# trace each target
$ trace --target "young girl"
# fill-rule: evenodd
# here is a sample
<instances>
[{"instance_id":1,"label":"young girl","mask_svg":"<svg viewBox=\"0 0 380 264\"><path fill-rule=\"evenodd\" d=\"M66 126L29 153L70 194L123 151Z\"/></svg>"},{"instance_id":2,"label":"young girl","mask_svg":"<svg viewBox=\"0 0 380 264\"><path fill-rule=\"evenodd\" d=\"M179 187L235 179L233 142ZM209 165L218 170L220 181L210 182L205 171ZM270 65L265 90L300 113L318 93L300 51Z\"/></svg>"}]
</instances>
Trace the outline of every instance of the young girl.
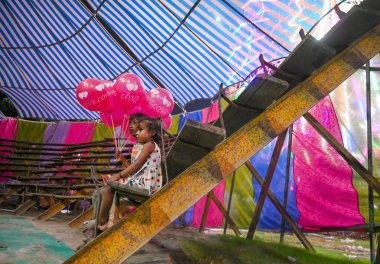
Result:
<instances>
[{"instance_id":1,"label":"young girl","mask_svg":"<svg viewBox=\"0 0 380 264\"><path fill-rule=\"evenodd\" d=\"M139 113L134 113L136 114L131 115L129 119L129 127L130 135L134 137L138 136L137 135L137 132L141 121L148 117L143 114ZM127 159L123 156L121 152L117 152L115 156L118 161L121 162L123 167L128 167L130 164ZM135 145L140 144L137 141Z\"/></svg>"},{"instance_id":2,"label":"young girl","mask_svg":"<svg viewBox=\"0 0 380 264\"><path fill-rule=\"evenodd\" d=\"M109 181L117 181L125 185L141 188L147 190L150 195L159 190L162 186L161 157L160 149L157 143L161 140L161 123L156 119L146 118L141 121L136 135L137 141L132 150L131 159L131 164L119 174L107 175ZM98 229L103 230L108 227L108 218L113 199L113 190L108 186L107 186L102 196L100 207Z\"/></svg>"}]
</instances>

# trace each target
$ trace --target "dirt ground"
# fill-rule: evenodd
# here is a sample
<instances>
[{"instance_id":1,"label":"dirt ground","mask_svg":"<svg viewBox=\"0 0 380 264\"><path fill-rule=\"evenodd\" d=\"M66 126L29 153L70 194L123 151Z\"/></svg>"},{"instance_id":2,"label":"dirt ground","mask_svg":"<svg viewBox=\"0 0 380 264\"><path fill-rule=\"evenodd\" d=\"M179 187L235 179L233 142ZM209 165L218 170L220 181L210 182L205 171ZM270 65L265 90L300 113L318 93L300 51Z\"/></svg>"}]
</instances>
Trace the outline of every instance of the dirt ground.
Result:
<instances>
[{"instance_id":1,"label":"dirt ground","mask_svg":"<svg viewBox=\"0 0 380 264\"><path fill-rule=\"evenodd\" d=\"M204 240L209 239L217 234L221 234L224 231L220 229L206 229L204 233L199 233L196 228L188 227L183 229L175 226L169 226L158 234L157 236L123 263L191 263L182 250L181 245L182 241L192 238ZM369 242L365 234L340 233L326 234L314 234L306 234L308 240L316 248L317 252L325 250L333 250L351 259L360 258L369 259ZM71 249L73 254L75 250L83 241L87 237L81 232L81 228L72 229L66 224L76 216L71 213L67 214L60 214L47 221L39 221L34 218L41 212L37 210L30 210L21 217L28 222L37 230L49 234L66 245ZM256 232L256 235L260 238L267 241L279 241L279 234L270 232ZM285 236L285 243L296 246L303 247L295 236L290 234ZM8 211L0 211L0 217L5 215L9 216L12 214ZM3 263L19 263L17 262L6 262Z\"/></svg>"}]
</instances>

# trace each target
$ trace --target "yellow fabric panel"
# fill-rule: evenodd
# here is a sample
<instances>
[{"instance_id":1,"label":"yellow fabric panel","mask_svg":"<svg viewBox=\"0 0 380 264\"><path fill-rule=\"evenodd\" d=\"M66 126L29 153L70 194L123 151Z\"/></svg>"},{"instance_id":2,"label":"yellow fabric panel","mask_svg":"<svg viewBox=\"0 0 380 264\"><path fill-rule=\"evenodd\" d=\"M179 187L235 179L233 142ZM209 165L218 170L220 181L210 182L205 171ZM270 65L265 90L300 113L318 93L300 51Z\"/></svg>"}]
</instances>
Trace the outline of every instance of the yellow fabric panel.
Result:
<instances>
[{"instance_id":1,"label":"yellow fabric panel","mask_svg":"<svg viewBox=\"0 0 380 264\"><path fill-rule=\"evenodd\" d=\"M103 124L99 123L97 123L95 127L94 133L92 139L92 141L100 141L106 138L112 138L112 133L110 128Z\"/></svg>"},{"instance_id":2,"label":"yellow fabric panel","mask_svg":"<svg viewBox=\"0 0 380 264\"><path fill-rule=\"evenodd\" d=\"M169 133L173 135L178 134L178 129L180 117L180 115L174 115L176 116L172 116L172 123L168 131Z\"/></svg>"},{"instance_id":3,"label":"yellow fabric panel","mask_svg":"<svg viewBox=\"0 0 380 264\"><path fill-rule=\"evenodd\" d=\"M43 142L44 134L47 124L48 123L40 122L29 121L23 120L19 120L18 123L17 131L16 140L21 141L32 142L41 143Z\"/></svg>"},{"instance_id":4,"label":"yellow fabric panel","mask_svg":"<svg viewBox=\"0 0 380 264\"><path fill-rule=\"evenodd\" d=\"M244 165L236 171L235 182L233 191L232 196L231 207L229 215L233 220L238 227L245 228L250 225L251 220L255 209L254 198L254 192L251 173L245 165ZM226 178L226 188L225 192L224 199L225 208L227 209L228 201L230 195L231 185L233 177L231 176Z\"/></svg>"}]
</instances>

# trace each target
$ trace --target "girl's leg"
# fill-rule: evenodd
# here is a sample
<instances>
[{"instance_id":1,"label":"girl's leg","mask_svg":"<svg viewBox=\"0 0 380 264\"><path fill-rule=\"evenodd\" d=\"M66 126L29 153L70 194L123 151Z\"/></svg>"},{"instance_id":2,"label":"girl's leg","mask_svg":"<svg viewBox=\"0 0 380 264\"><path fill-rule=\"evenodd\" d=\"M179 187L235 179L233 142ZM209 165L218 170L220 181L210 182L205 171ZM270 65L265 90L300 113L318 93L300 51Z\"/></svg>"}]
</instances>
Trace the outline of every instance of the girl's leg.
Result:
<instances>
[{"instance_id":1,"label":"girl's leg","mask_svg":"<svg viewBox=\"0 0 380 264\"><path fill-rule=\"evenodd\" d=\"M108 222L110 207L111 209L113 198L113 191L110 187L106 186L104 191L102 195L102 198L100 206L100 210L99 214L98 225L103 225L107 223Z\"/></svg>"}]
</instances>

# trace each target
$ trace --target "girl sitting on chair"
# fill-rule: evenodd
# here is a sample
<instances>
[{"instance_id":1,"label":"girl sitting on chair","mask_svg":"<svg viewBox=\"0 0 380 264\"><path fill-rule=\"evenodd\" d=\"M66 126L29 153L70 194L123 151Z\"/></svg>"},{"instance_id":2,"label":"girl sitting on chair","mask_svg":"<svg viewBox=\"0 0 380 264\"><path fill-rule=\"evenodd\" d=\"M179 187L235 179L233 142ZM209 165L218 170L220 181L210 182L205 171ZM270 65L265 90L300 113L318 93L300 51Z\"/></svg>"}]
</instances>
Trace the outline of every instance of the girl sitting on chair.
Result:
<instances>
[{"instance_id":1,"label":"girl sitting on chair","mask_svg":"<svg viewBox=\"0 0 380 264\"><path fill-rule=\"evenodd\" d=\"M119 186L123 184L145 190L151 195L157 191L162 187L161 157L160 148L158 145L161 139L161 123L159 120L147 117L141 121L136 135L137 141L132 150L131 157L131 164L125 169L118 174L108 175L104 175L102 179L107 179L112 182L119 182ZM98 222L98 229L102 231L108 228L108 218L113 199L114 192L111 187L106 186L101 201ZM117 158L122 161L122 155Z\"/></svg>"}]
</instances>

